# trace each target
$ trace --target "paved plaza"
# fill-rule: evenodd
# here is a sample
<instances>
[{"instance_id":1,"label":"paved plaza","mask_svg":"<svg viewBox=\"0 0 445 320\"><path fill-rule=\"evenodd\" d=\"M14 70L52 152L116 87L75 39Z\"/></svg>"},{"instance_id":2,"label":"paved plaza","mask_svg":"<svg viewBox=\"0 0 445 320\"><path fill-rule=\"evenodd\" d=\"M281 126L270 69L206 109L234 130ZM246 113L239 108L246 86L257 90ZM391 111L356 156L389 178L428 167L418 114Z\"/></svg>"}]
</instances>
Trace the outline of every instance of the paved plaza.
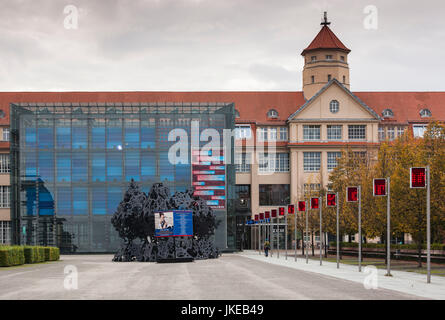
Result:
<instances>
[{"instance_id":1,"label":"paved plaza","mask_svg":"<svg viewBox=\"0 0 445 320\"><path fill-rule=\"evenodd\" d=\"M278 263L276 258L266 260L255 251L238 254L224 254L218 259L181 263L164 264L152 263L119 263L111 261L112 255L74 255L62 256L60 261L34 265L27 265L10 268L0 268L0 299L160 299L164 300L175 299L195 299L199 300L214 299L248 300L265 299L420 299L423 297L383 288L375 289L365 289L364 285L355 279L351 281L340 277L336 277L307 270L301 270L293 266L288 266L282 257ZM69 270L77 270L78 278L77 289L66 290L64 283L74 284L66 279L74 274L64 274Z\"/></svg>"}]
</instances>

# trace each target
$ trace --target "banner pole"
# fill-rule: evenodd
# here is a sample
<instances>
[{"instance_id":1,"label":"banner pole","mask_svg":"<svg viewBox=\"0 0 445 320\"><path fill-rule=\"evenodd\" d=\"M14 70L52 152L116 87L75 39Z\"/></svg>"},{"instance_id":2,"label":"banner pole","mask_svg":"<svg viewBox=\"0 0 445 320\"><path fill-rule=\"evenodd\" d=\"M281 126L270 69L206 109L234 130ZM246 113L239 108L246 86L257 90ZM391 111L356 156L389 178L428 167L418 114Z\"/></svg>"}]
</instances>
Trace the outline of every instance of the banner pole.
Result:
<instances>
[{"instance_id":1,"label":"banner pole","mask_svg":"<svg viewBox=\"0 0 445 320\"><path fill-rule=\"evenodd\" d=\"M294 215L294 227L295 231L294 229L295 245L295 261L297 261L297 210L295 210L294 213L295 217Z\"/></svg>"},{"instance_id":2,"label":"banner pole","mask_svg":"<svg viewBox=\"0 0 445 320\"><path fill-rule=\"evenodd\" d=\"M427 197L426 201L427 203L427 283L431 283L431 226L430 219L431 221L430 208L430 184L431 186L430 179L430 166L428 165L426 166L427 180Z\"/></svg>"},{"instance_id":3,"label":"banner pole","mask_svg":"<svg viewBox=\"0 0 445 320\"><path fill-rule=\"evenodd\" d=\"M307 202L305 207L306 223L306 237L305 237L307 241L309 240L308 229L308 215L309 211L307 206ZM308 262L308 247L305 247L306 259L306 265ZM306 243L306 241L303 242Z\"/></svg>"},{"instance_id":4,"label":"banner pole","mask_svg":"<svg viewBox=\"0 0 445 320\"><path fill-rule=\"evenodd\" d=\"M358 263L359 272L361 272L361 267L362 249L362 243L361 216L361 186L358 186L359 200L358 216L359 240L359 250L358 259L359 265Z\"/></svg>"},{"instance_id":5,"label":"banner pole","mask_svg":"<svg viewBox=\"0 0 445 320\"><path fill-rule=\"evenodd\" d=\"M320 249L319 247L320 253L320 267L322 264L322 256L323 244L322 227L322 197L319 197L319 205L320 223L319 239L320 245Z\"/></svg>"},{"instance_id":6,"label":"banner pole","mask_svg":"<svg viewBox=\"0 0 445 320\"><path fill-rule=\"evenodd\" d=\"M386 276L391 276L391 270L390 272L391 266L390 268L391 263L390 258L391 260L391 241L390 222L390 177L387 177L387 272Z\"/></svg>"},{"instance_id":7,"label":"banner pole","mask_svg":"<svg viewBox=\"0 0 445 320\"><path fill-rule=\"evenodd\" d=\"M339 234L339 204L338 191L336 194L336 207L337 205L336 212L336 252L337 266L337 270L339 267L339 243L340 239Z\"/></svg>"}]
</instances>

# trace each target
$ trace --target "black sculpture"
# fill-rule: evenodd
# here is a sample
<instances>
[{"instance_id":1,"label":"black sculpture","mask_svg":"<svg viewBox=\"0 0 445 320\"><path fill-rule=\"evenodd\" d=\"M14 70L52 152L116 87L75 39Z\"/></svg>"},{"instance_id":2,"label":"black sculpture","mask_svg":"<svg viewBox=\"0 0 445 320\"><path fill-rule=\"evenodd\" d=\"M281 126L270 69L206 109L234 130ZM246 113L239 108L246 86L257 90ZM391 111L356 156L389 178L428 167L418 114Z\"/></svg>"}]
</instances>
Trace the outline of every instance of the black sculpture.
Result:
<instances>
[{"instance_id":1,"label":"black sculpture","mask_svg":"<svg viewBox=\"0 0 445 320\"><path fill-rule=\"evenodd\" d=\"M218 224L212 210L202 199L193 195L193 191L177 192L171 197L169 188L160 183L154 184L147 195L141 191L135 181L131 180L129 187L111 220L112 224L118 232L124 243L115 255L112 261L156 261L188 259L204 259L215 258L219 257L219 251L215 246L212 236ZM155 223L154 213L169 210L193 210L193 237L158 238L154 237Z\"/></svg>"}]
</instances>

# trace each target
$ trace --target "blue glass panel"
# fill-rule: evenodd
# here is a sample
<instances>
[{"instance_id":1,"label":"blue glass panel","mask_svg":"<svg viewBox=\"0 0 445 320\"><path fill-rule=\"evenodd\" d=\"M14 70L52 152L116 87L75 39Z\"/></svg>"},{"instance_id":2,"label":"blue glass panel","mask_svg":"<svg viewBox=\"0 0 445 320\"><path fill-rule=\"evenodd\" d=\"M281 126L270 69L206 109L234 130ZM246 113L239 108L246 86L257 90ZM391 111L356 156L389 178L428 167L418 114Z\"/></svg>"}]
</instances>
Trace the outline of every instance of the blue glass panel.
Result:
<instances>
[{"instance_id":1,"label":"blue glass panel","mask_svg":"<svg viewBox=\"0 0 445 320\"><path fill-rule=\"evenodd\" d=\"M74 127L73 125L73 129L72 148L75 149L81 149L79 148L86 149L87 147L88 142L87 139L87 128L85 127Z\"/></svg>"},{"instance_id":2,"label":"blue glass panel","mask_svg":"<svg viewBox=\"0 0 445 320\"><path fill-rule=\"evenodd\" d=\"M39 188L39 192L38 196L39 202L38 200L39 215L54 215L54 198L50 191L43 185L42 184Z\"/></svg>"},{"instance_id":3,"label":"blue glass panel","mask_svg":"<svg viewBox=\"0 0 445 320\"><path fill-rule=\"evenodd\" d=\"M107 148L110 149L115 149L122 148L122 127L120 126L119 126L111 126L107 127ZM112 124L117 125L117 123Z\"/></svg>"},{"instance_id":4,"label":"blue glass panel","mask_svg":"<svg viewBox=\"0 0 445 320\"><path fill-rule=\"evenodd\" d=\"M25 152L24 155L24 162L25 180L35 180L37 176L37 164L36 153L34 152Z\"/></svg>"},{"instance_id":5,"label":"blue glass panel","mask_svg":"<svg viewBox=\"0 0 445 320\"><path fill-rule=\"evenodd\" d=\"M51 149L54 147L53 134L53 128L51 127L42 127L38 129L38 147L42 149Z\"/></svg>"},{"instance_id":6,"label":"blue glass panel","mask_svg":"<svg viewBox=\"0 0 445 320\"><path fill-rule=\"evenodd\" d=\"M71 205L72 201L71 200L71 188L67 188L59 187L57 193L57 215L71 215L72 211Z\"/></svg>"},{"instance_id":7,"label":"blue glass panel","mask_svg":"<svg viewBox=\"0 0 445 320\"><path fill-rule=\"evenodd\" d=\"M156 155L153 153L142 153L141 160L141 171L142 181L152 181L156 180Z\"/></svg>"},{"instance_id":8,"label":"blue glass panel","mask_svg":"<svg viewBox=\"0 0 445 320\"><path fill-rule=\"evenodd\" d=\"M39 171L38 174L40 178L43 182L53 182L54 180L54 153L50 151L40 151L38 154Z\"/></svg>"},{"instance_id":9,"label":"blue glass panel","mask_svg":"<svg viewBox=\"0 0 445 320\"><path fill-rule=\"evenodd\" d=\"M159 164L160 168L160 178L161 182L168 181L174 181L174 165L171 164L168 158L168 151L164 151L160 153L160 160Z\"/></svg>"},{"instance_id":10,"label":"blue glass panel","mask_svg":"<svg viewBox=\"0 0 445 320\"><path fill-rule=\"evenodd\" d=\"M32 186L27 186L25 187L26 197L26 215L29 216L35 216L36 214L36 188L33 184Z\"/></svg>"},{"instance_id":11,"label":"blue glass panel","mask_svg":"<svg viewBox=\"0 0 445 320\"><path fill-rule=\"evenodd\" d=\"M69 127L57 127L56 130L56 137L57 145L56 143L57 148L70 148L71 146L71 128Z\"/></svg>"},{"instance_id":12,"label":"blue glass panel","mask_svg":"<svg viewBox=\"0 0 445 320\"><path fill-rule=\"evenodd\" d=\"M77 182L83 181L87 181L88 175L88 155L86 152L76 151L76 152L72 154L72 181Z\"/></svg>"},{"instance_id":13,"label":"blue glass panel","mask_svg":"<svg viewBox=\"0 0 445 320\"><path fill-rule=\"evenodd\" d=\"M60 182L67 182L71 181L71 154L69 153L58 153L57 156L57 181Z\"/></svg>"},{"instance_id":14,"label":"blue glass panel","mask_svg":"<svg viewBox=\"0 0 445 320\"><path fill-rule=\"evenodd\" d=\"M139 134L139 128L135 128L131 127L132 128L125 128L125 147L128 148L139 148L140 137Z\"/></svg>"},{"instance_id":15,"label":"blue glass panel","mask_svg":"<svg viewBox=\"0 0 445 320\"><path fill-rule=\"evenodd\" d=\"M36 147L37 143L37 129L35 128L26 128L25 131L25 146L31 148L32 148Z\"/></svg>"},{"instance_id":16,"label":"blue glass panel","mask_svg":"<svg viewBox=\"0 0 445 320\"><path fill-rule=\"evenodd\" d=\"M92 156L92 180L93 182L100 181L105 181L105 153L93 153Z\"/></svg>"},{"instance_id":17,"label":"blue glass panel","mask_svg":"<svg viewBox=\"0 0 445 320\"><path fill-rule=\"evenodd\" d=\"M191 183L191 166L188 164L178 164L176 165L175 166L175 180L176 182Z\"/></svg>"},{"instance_id":18,"label":"blue glass panel","mask_svg":"<svg viewBox=\"0 0 445 320\"><path fill-rule=\"evenodd\" d=\"M107 214L112 214L116 211L119 204L122 200L123 199L122 192L121 188L117 187L109 187L108 190L107 210Z\"/></svg>"},{"instance_id":19,"label":"blue glass panel","mask_svg":"<svg viewBox=\"0 0 445 320\"><path fill-rule=\"evenodd\" d=\"M141 127L141 148L149 148L154 149L156 145L156 133L155 128L143 127Z\"/></svg>"},{"instance_id":20,"label":"blue glass panel","mask_svg":"<svg viewBox=\"0 0 445 320\"><path fill-rule=\"evenodd\" d=\"M139 163L140 159L140 155L139 151L127 151L125 155L125 173L126 181L131 181L129 180L134 179L136 181L140 181L140 167Z\"/></svg>"},{"instance_id":21,"label":"blue glass panel","mask_svg":"<svg viewBox=\"0 0 445 320\"><path fill-rule=\"evenodd\" d=\"M92 138L91 136L92 142L92 147L94 148L98 148L102 149L105 148L105 127L93 127L92 130Z\"/></svg>"},{"instance_id":22,"label":"blue glass panel","mask_svg":"<svg viewBox=\"0 0 445 320\"><path fill-rule=\"evenodd\" d=\"M111 153L107 153L107 181L118 181L122 180L122 153L120 152L115 152Z\"/></svg>"},{"instance_id":23,"label":"blue glass panel","mask_svg":"<svg viewBox=\"0 0 445 320\"><path fill-rule=\"evenodd\" d=\"M101 215L106 214L106 191L105 187L96 187L92 188L92 213L97 215Z\"/></svg>"},{"instance_id":24,"label":"blue glass panel","mask_svg":"<svg viewBox=\"0 0 445 320\"><path fill-rule=\"evenodd\" d=\"M76 215L84 215L88 214L88 189L83 187L77 187L73 188L73 214Z\"/></svg>"}]
</instances>

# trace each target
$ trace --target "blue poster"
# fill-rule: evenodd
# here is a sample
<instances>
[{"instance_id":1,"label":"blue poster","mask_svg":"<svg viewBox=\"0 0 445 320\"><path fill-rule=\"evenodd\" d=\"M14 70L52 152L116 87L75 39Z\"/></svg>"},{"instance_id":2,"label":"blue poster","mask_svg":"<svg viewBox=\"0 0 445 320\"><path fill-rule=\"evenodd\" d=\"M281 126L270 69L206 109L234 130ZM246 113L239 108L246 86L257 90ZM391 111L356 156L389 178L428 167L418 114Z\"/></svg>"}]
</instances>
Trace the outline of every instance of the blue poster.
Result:
<instances>
[{"instance_id":1,"label":"blue poster","mask_svg":"<svg viewBox=\"0 0 445 320\"><path fill-rule=\"evenodd\" d=\"M162 212L155 213L155 236L158 237L185 236L193 236L193 216L192 211L184 210L174 210L170 211Z\"/></svg>"}]
</instances>

